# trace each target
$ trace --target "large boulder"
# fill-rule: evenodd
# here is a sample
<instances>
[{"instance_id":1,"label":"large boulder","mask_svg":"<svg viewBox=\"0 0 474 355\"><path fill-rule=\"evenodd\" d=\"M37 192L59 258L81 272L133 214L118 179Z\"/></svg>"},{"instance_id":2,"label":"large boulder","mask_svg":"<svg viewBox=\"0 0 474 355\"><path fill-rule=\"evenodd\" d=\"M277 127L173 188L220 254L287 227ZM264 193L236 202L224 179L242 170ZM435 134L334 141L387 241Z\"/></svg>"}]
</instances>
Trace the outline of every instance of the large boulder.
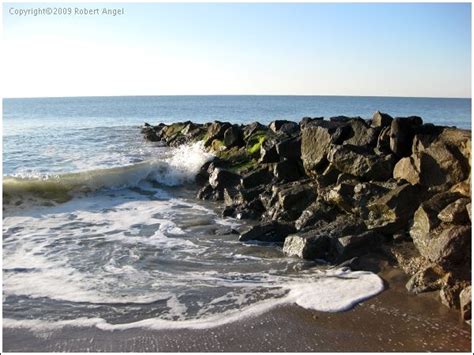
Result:
<instances>
[{"instance_id":1,"label":"large boulder","mask_svg":"<svg viewBox=\"0 0 474 355\"><path fill-rule=\"evenodd\" d=\"M385 127L390 126L393 119L389 114L383 113L379 111L376 111L373 116L372 121L372 126L377 127Z\"/></svg>"},{"instance_id":2,"label":"large boulder","mask_svg":"<svg viewBox=\"0 0 474 355\"><path fill-rule=\"evenodd\" d=\"M369 215L366 222L368 227L385 233L396 233L405 228L412 217L419 204L419 199L420 197L418 188L409 184L405 184L395 188L368 205Z\"/></svg>"},{"instance_id":3,"label":"large boulder","mask_svg":"<svg viewBox=\"0 0 474 355\"><path fill-rule=\"evenodd\" d=\"M283 252L289 256L296 256L303 259L323 259L327 257L330 245L330 240L327 236L318 234L314 230L304 233L290 235L284 240Z\"/></svg>"},{"instance_id":4,"label":"large boulder","mask_svg":"<svg viewBox=\"0 0 474 355\"><path fill-rule=\"evenodd\" d=\"M438 217L439 213L447 206L459 198L459 194L448 192L443 192L435 195L422 203L416 211L413 218L413 222L410 229L410 235L417 248L423 256L427 256L429 254L425 251L431 248L432 237L438 227L442 221Z\"/></svg>"},{"instance_id":5,"label":"large boulder","mask_svg":"<svg viewBox=\"0 0 474 355\"><path fill-rule=\"evenodd\" d=\"M327 167L327 155L331 147L332 137L341 124L335 122L321 121L315 121L303 127L301 135L301 157L306 172L308 176L316 176Z\"/></svg>"},{"instance_id":6,"label":"large boulder","mask_svg":"<svg viewBox=\"0 0 474 355\"><path fill-rule=\"evenodd\" d=\"M346 139L344 139L344 144L348 144L356 146L369 147L375 147L377 143L378 136L381 129L371 127L367 124L365 120L361 119L355 119L348 122L348 126L350 129L349 137Z\"/></svg>"},{"instance_id":7,"label":"large boulder","mask_svg":"<svg viewBox=\"0 0 474 355\"><path fill-rule=\"evenodd\" d=\"M298 162L298 161L294 160L284 159L282 162L276 163L273 169L273 173L275 177L278 181L282 181L287 182L298 180L302 175Z\"/></svg>"},{"instance_id":8,"label":"large boulder","mask_svg":"<svg viewBox=\"0 0 474 355\"><path fill-rule=\"evenodd\" d=\"M411 155L411 150L413 138L415 134L415 128L422 125L422 118L415 116L409 117L398 117L394 119L391 123L390 138L390 148L394 154L400 157L405 157Z\"/></svg>"},{"instance_id":9,"label":"large boulder","mask_svg":"<svg viewBox=\"0 0 474 355\"><path fill-rule=\"evenodd\" d=\"M299 160L301 157L301 138L299 135L298 137L286 139L276 144L276 150L280 158L285 158L291 160Z\"/></svg>"},{"instance_id":10,"label":"large boulder","mask_svg":"<svg viewBox=\"0 0 474 355\"><path fill-rule=\"evenodd\" d=\"M302 212L300 216L295 222L295 228L298 230L302 230L311 227L315 226L319 221L328 222L332 221L336 219L337 215L340 211L332 205L328 204L321 200L317 200L310 205Z\"/></svg>"},{"instance_id":11,"label":"large boulder","mask_svg":"<svg viewBox=\"0 0 474 355\"><path fill-rule=\"evenodd\" d=\"M237 186L240 182L241 176L228 170L220 168L215 168L212 172L209 177L209 184L213 189L223 191L227 187L233 187Z\"/></svg>"},{"instance_id":12,"label":"large boulder","mask_svg":"<svg viewBox=\"0 0 474 355\"><path fill-rule=\"evenodd\" d=\"M273 178L273 174L268 167L262 167L258 169L250 172L241 178L241 185L246 189L254 188L260 185L267 184L271 182Z\"/></svg>"},{"instance_id":13,"label":"large boulder","mask_svg":"<svg viewBox=\"0 0 474 355\"><path fill-rule=\"evenodd\" d=\"M251 227L242 233L239 238L239 241L245 242L246 241L256 241L278 243L283 243L286 237L290 234L296 232L293 226L289 224L272 221L271 222L258 224L258 225Z\"/></svg>"},{"instance_id":14,"label":"large boulder","mask_svg":"<svg viewBox=\"0 0 474 355\"><path fill-rule=\"evenodd\" d=\"M224 138L224 134L227 129L231 127L231 123L227 122L214 121L208 128L207 132L204 139L204 143L206 147L209 147L215 139L219 140L223 140Z\"/></svg>"},{"instance_id":15,"label":"large boulder","mask_svg":"<svg viewBox=\"0 0 474 355\"><path fill-rule=\"evenodd\" d=\"M394 160L391 155L383 156L372 154L362 147L350 145L344 145L340 146L335 146L332 148L327 156L328 161L336 167L340 171L360 178L364 180L387 180L391 177L394 164Z\"/></svg>"},{"instance_id":16,"label":"large boulder","mask_svg":"<svg viewBox=\"0 0 474 355\"><path fill-rule=\"evenodd\" d=\"M335 250L337 253L338 262L339 261L355 256L361 256L359 255L369 252L373 248L379 245L383 240L383 236L377 232L371 231L367 231L357 234L345 235L338 238L334 238Z\"/></svg>"},{"instance_id":17,"label":"large boulder","mask_svg":"<svg viewBox=\"0 0 474 355\"><path fill-rule=\"evenodd\" d=\"M316 198L316 190L312 184L300 184L296 182L295 183L291 183L280 186L273 187L273 195L269 203L267 211L264 217L265 220L274 220L293 221L297 219L301 214Z\"/></svg>"},{"instance_id":18,"label":"large boulder","mask_svg":"<svg viewBox=\"0 0 474 355\"><path fill-rule=\"evenodd\" d=\"M405 180L413 185L420 184L420 173L416 164L413 157L409 156L411 157L406 157L399 160L395 165L393 172L393 177L398 180Z\"/></svg>"},{"instance_id":19,"label":"large boulder","mask_svg":"<svg viewBox=\"0 0 474 355\"><path fill-rule=\"evenodd\" d=\"M235 146L242 146L243 144L243 139L242 132L241 128L237 125L232 125L232 126L226 129L224 133L223 144L228 148Z\"/></svg>"}]
</instances>

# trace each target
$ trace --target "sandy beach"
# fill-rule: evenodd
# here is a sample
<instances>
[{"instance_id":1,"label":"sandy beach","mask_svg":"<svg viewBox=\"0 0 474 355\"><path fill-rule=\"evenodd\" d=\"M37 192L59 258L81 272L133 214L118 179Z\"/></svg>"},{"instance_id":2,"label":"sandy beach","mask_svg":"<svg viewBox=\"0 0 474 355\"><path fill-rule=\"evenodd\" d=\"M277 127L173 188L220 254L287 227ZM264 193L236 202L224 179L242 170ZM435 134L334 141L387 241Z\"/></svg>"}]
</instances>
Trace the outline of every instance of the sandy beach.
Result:
<instances>
[{"instance_id":1,"label":"sandy beach","mask_svg":"<svg viewBox=\"0 0 474 355\"><path fill-rule=\"evenodd\" d=\"M403 288L407 278L398 270L385 271L380 275L388 282L386 291L346 312L336 313L326 313L310 311L294 306L286 306L278 308L261 316L206 330L175 330L153 331L142 329L109 332L92 328L67 328L49 333L34 333L23 329L17 330L3 329L3 347L5 352L124 352L128 351L141 352L176 352L180 351L199 352L218 351L235 352L296 351L301 352L376 351L394 351L409 352L426 351L449 352L471 352L471 330L469 325L461 321L457 312L450 310L435 300L433 294L409 295Z\"/></svg>"}]
</instances>

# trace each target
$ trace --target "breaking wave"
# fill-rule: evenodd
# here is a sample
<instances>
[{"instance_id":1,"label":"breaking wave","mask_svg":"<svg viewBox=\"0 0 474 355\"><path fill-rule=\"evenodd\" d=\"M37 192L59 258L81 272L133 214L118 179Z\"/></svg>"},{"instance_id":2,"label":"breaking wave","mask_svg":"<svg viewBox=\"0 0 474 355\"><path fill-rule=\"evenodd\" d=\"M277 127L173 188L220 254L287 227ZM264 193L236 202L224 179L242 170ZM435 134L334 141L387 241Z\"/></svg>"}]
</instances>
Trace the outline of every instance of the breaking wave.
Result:
<instances>
[{"instance_id":1,"label":"breaking wave","mask_svg":"<svg viewBox=\"0 0 474 355\"><path fill-rule=\"evenodd\" d=\"M159 183L168 186L176 186L191 182L202 165L213 157L204 150L202 141L194 144L182 146L170 151L169 156L145 161L131 165L109 168L95 169L86 171L39 177L35 176L10 176L4 178L3 183L4 204L8 205L15 204L19 205L25 198L47 200L52 202L61 203L69 200L77 193L93 192L102 189L115 189L135 187L141 182L146 181Z\"/></svg>"}]
</instances>

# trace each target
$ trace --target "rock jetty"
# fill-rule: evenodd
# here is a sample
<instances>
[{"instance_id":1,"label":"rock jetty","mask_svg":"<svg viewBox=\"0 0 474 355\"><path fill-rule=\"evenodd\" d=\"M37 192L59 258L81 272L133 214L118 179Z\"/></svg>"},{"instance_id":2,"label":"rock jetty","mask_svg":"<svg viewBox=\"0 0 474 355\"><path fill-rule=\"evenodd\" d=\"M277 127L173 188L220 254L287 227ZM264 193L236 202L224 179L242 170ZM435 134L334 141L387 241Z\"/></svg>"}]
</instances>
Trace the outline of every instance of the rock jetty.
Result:
<instances>
[{"instance_id":1,"label":"rock jetty","mask_svg":"<svg viewBox=\"0 0 474 355\"><path fill-rule=\"evenodd\" d=\"M189 121L170 124L146 125L141 129L145 139L175 146L200 141L216 158L205 164L195 178L199 188L197 198L224 202L223 216L256 220L256 225L240 233L239 240L280 243L286 255L309 259L322 259L330 263L355 265L353 261L373 253L399 267L411 276L405 288L412 293L438 291L441 302L449 307L459 309L464 320L471 320L471 192L470 187L471 131L426 124L419 116L391 118L387 113L376 112L370 120L354 117L339 116L328 119L305 117L298 123L279 119L265 126L257 122L243 125L217 121L199 125Z\"/></svg>"}]
</instances>

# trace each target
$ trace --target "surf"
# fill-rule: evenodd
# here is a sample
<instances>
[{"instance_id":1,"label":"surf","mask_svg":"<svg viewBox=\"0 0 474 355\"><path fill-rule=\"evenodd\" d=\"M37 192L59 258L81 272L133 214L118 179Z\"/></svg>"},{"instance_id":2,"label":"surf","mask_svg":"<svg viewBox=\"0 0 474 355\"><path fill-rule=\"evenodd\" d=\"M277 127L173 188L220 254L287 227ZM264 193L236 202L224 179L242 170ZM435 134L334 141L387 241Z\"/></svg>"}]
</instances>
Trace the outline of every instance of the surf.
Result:
<instances>
[{"instance_id":1,"label":"surf","mask_svg":"<svg viewBox=\"0 0 474 355\"><path fill-rule=\"evenodd\" d=\"M193 182L195 177L201 166L212 158L212 154L205 151L202 143L200 142L169 150L168 155L133 164L108 168L93 169L85 171L42 176L40 177L31 175L21 176L8 176L3 179L3 192L4 206L21 205L26 201L31 202L41 202L63 203L72 199L75 195L89 193L104 189L111 190L136 187L142 182L146 181L171 186L177 186Z\"/></svg>"}]
</instances>

